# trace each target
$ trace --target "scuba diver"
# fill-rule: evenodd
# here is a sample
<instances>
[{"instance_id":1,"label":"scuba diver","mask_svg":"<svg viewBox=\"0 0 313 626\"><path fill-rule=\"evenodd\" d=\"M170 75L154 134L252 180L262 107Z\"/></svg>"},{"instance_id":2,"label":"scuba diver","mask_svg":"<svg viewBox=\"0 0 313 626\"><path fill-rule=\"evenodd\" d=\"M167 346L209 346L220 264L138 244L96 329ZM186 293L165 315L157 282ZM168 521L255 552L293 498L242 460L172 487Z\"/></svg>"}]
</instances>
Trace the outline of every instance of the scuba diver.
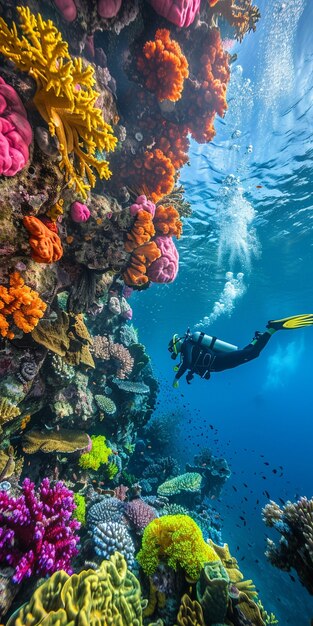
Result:
<instances>
[{"instance_id":1,"label":"scuba diver","mask_svg":"<svg viewBox=\"0 0 313 626\"><path fill-rule=\"evenodd\" d=\"M250 343L242 349L238 349L238 347L198 331L191 333L189 328L185 335L181 337L175 333L169 344L168 349L173 360L180 354L180 365L174 367L176 374L173 383L173 387L178 388L178 381L184 373L188 370L186 379L189 385L195 374L207 380L210 378L211 372L218 372L233 368L252 360L258 357L260 353L265 347L271 337L276 331L286 329L295 329L313 325L313 314L303 314L284 318L277 320L271 320L267 323L265 332L256 331L254 337Z\"/></svg>"}]
</instances>

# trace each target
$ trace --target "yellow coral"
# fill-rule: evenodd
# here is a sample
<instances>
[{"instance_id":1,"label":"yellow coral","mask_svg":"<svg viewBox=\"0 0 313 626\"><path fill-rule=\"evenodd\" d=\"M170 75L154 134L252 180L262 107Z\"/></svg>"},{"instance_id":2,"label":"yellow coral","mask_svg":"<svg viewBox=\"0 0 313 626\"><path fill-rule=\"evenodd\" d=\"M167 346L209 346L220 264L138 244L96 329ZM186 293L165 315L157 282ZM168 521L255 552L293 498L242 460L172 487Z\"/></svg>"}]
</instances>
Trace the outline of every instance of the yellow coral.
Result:
<instances>
[{"instance_id":1,"label":"yellow coral","mask_svg":"<svg viewBox=\"0 0 313 626\"><path fill-rule=\"evenodd\" d=\"M20 415L20 411L18 407L11 404L8 398L4 397L0 399L0 434L2 431L2 426L6 423L12 420L16 417Z\"/></svg>"},{"instance_id":2,"label":"yellow coral","mask_svg":"<svg viewBox=\"0 0 313 626\"><path fill-rule=\"evenodd\" d=\"M96 150L100 152L113 150L117 142L112 129L104 120L101 109L94 106L99 95L93 86L95 84L94 71L91 65L84 66L81 58L72 58L69 53L67 43L63 41L62 36L51 20L44 21L39 13L36 17L28 7L17 7L21 22L20 27L23 35L20 39L14 22L11 30L4 20L0 17L0 43L1 53L15 63L19 70L27 72L35 79L37 86L34 102L44 120L48 123L50 134L57 137L61 156L60 167L64 171L69 187L73 187L86 199L89 188L95 186L96 178L93 172L93 167L101 178L108 179L111 174L107 161L97 159ZM71 162L69 156L72 152L76 163Z\"/></svg>"}]
</instances>

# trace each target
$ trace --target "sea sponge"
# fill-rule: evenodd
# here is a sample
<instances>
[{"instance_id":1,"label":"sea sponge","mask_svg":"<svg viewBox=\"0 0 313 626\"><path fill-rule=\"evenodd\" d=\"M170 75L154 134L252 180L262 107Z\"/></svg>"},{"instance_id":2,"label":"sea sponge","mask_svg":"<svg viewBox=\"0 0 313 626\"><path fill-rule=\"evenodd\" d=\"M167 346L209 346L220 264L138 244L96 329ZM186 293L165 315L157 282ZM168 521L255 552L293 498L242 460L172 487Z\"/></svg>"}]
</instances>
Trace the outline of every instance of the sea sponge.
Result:
<instances>
[{"instance_id":1,"label":"sea sponge","mask_svg":"<svg viewBox=\"0 0 313 626\"><path fill-rule=\"evenodd\" d=\"M170 38L170 31L166 29L157 29L154 41L147 41L143 47L142 54L137 57L137 68L142 74L144 78L146 88L156 94L157 100L162 101L166 99L174 102L180 99L183 89L185 78L189 76L187 59L183 54L178 43Z\"/></svg>"},{"instance_id":2,"label":"sea sponge","mask_svg":"<svg viewBox=\"0 0 313 626\"><path fill-rule=\"evenodd\" d=\"M176 570L179 565L190 579L197 580L205 563L220 560L213 548L204 541L201 531L193 519L186 515L174 515L172 516L163 516L152 521L145 529L143 535L142 547L136 558L147 575L152 575L157 568L160 561L166 561L169 566Z\"/></svg>"},{"instance_id":3,"label":"sea sponge","mask_svg":"<svg viewBox=\"0 0 313 626\"><path fill-rule=\"evenodd\" d=\"M144 209L139 209L136 214L135 221L131 231L126 234L126 240L124 244L125 249L127 252L131 252L138 247L143 244L149 242L154 235L155 231L152 214Z\"/></svg>"},{"instance_id":4,"label":"sea sponge","mask_svg":"<svg viewBox=\"0 0 313 626\"><path fill-rule=\"evenodd\" d=\"M178 211L172 206L165 206L159 205L156 207L155 216L153 222L157 235L166 235L171 237L176 236L178 240L181 236L182 230L182 223Z\"/></svg>"},{"instance_id":5,"label":"sea sponge","mask_svg":"<svg viewBox=\"0 0 313 626\"><path fill-rule=\"evenodd\" d=\"M154 240L149 242L139 247L132 253L127 269L123 272L123 278L126 285L133 286L141 286L148 283L149 279L147 275L147 270L153 262L161 257L161 252Z\"/></svg>"},{"instance_id":6,"label":"sea sponge","mask_svg":"<svg viewBox=\"0 0 313 626\"><path fill-rule=\"evenodd\" d=\"M220 560L214 562L205 564L196 587L197 593L197 599L202 607L205 623L218 624L224 623L229 601L229 585L230 581L226 570Z\"/></svg>"},{"instance_id":7,"label":"sea sponge","mask_svg":"<svg viewBox=\"0 0 313 626\"><path fill-rule=\"evenodd\" d=\"M81 431L65 429L62 428L56 431L46 430L42 431L35 429L31 430L24 434L23 439L23 451L28 454L33 454L40 451L46 453L58 453L69 454L77 452L82 452L91 448L91 441L89 435Z\"/></svg>"},{"instance_id":8,"label":"sea sponge","mask_svg":"<svg viewBox=\"0 0 313 626\"><path fill-rule=\"evenodd\" d=\"M111 174L107 162L96 158L96 151L100 152L113 150L117 142L111 127L104 121L102 111L95 106L99 93L92 87L95 83L94 70L91 65L84 65L81 58L73 58L69 55L67 43L62 40L62 36L51 20L44 21L39 13L36 17L28 7L16 7L20 17L20 28L24 36L19 39L16 24L10 29L4 20L0 17L0 41L1 53L7 58L14 62L18 69L29 73L35 80L38 87L33 101L39 112L48 125L51 135L57 137L61 156L60 167L64 172L66 182L86 199L89 188L95 186L96 178L93 169L97 171L99 177L108 179ZM70 159L71 153L76 158L75 162Z\"/></svg>"},{"instance_id":9,"label":"sea sponge","mask_svg":"<svg viewBox=\"0 0 313 626\"><path fill-rule=\"evenodd\" d=\"M69 576L63 571L56 572L35 590L29 602L10 618L7 626L22 626L26 624L52 626L70 626L76 624L95 626L142 626L141 590L139 580L127 569L127 564L123 556L117 552L108 560L103 561L98 570L84 570L79 573Z\"/></svg>"},{"instance_id":10,"label":"sea sponge","mask_svg":"<svg viewBox=\"0 0 313 626\"><path fill-rule=\"evenodd\" d=\"M100 436L91 435L92 447L90 451L81 455L79 459L79 465L84 469L91 469L97 471L102 464L107 464L112 451L106 444L106 437L99 435Z\"/></svg>"},{"instance_id":11,"label":"sea sponge","mask_svg":"<svg viewBox=\"0 0 313 626\"><path fill-rule=\"evenodd\" d=\"M159 257L148 266L146 271L148 278L151 282L162 283L168 283L174 281L177 275L179 267L179 255L172 238L167 236L158 236L153 241L160 253Z\"/></svg>"},{"instance_id":12,"label":"sea sponge","mask_svg":"<svg viewBox=\"0 0 313 626\"><path fill-rule=\"evenodd\" d=\"M29 333L35 328L39 321L43 316L47 306L38 296L37 292L26 286L19 272L15 272L10 275L9 284L9 288L0 285L0 336L14 339L14 333L10 325L14 324L25 333Z\"/></svg>"},{"instance_id":13,"label":"sea sponge","mask_svg":"<svg viewBox=\"0 0 313 626\"><path fill-rule=\"evenodd\" d=\"M23 225L30 234L29 243L33 251L32 254L32 258L39 263L53 263L59 260L63 254L63 250L60 238L57 233L51 231L39 218L32 216L25 216L23 219Z\"/></svg>"},{"instance_id":14,"label":"sea sponge","mask_svg":"<svg viewBox=\"0 0 313 626\"><path fill-rule=\"evenodd\" d=\"M160 200L166 195L169 194L173 190L175 182L175 169L171 160L158 148L146 151L144 154L144 159L142 164L141 161L139 167L141 171L141 186L154 203Z\"/></svg>"}]
</instances>

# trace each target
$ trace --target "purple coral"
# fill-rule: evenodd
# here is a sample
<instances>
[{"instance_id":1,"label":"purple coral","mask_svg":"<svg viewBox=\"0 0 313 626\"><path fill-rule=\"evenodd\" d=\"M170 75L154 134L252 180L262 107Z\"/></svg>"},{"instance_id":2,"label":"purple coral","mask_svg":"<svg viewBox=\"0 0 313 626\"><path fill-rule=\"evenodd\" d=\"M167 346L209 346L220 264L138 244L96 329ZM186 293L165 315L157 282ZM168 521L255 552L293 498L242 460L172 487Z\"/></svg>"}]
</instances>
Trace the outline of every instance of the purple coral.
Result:
<instances>
[{"instance_id":1,"label":"purple coral","mask_svg":"<svg viewBox=\"0 0 313 626\"><path fill-rule=\"evenodd\" d=\"M133 525L136 530L139 531L143 530L150 522L158 516L156 509L147 504L143 499L137 498L125 504L125 514Z\"/></svg>"},{"instance_id":2,"label":"purple coral","mask_svg":"<svg viewBox=\"0 0 313 626\"><path fill-rule=\"evenodd\" d=\"M157 13L176 25L180 27L188 27L194 20L196 15L200 8L200 0L149 0L149 1L153 8Z\"/></svg>"},{"instance_id":3,"label":"purple coral","mask_svg":"<svg viewBox=\"0 0 313 626\"><path fill-rule=\"evenodd\" d=\"M60 480L53 487L47 477L43 479L36 494L34 484L27 477L22 484L22 494L18 497L10 496L8 492L0 491L0 563L7 564L14 568L13 582L18 583L32 575L45 576L61 569L71 574L70 560L78 553L77 545L80 539L75 533L80 527L80 523L71 517L76 506L73 498L73 494Z\"/></svg>"},{"instance_id":4,"label":"purple coral","mask_svg":"<svg viewBox=\"0 0 313 626\"><path fill-rule=\"evenodd\" d=\"M29 158L29 145L32 140L32 130L27 118L25 109L17 93L12 86L8 85L1 76L0 79L0 174L6 176L13 176L25 166Z\"/></svg>"},{"instance_id":5,"label":"purple coral","mask_svg":"<svg viewBox=\"0 0 313 626\"><path fill-rule=\"evenodd\" d=\"M160 283L165 283L172 282L176 277L178 272L179 262L178 253L171 237L165 236L159 236L154 239L161 253L161 256L151 264L147 271L148 278L153 282Z\"/></svg>"},{"instance_id":6,"label":"purple coral","mask_svg":"<svg viewBox=\"0 0 313 626\"><path fill-rule=\"evenodd\" d=\"M136 198L135 203L133 203L130 207L130 213L133 218L137 215L138 211L142 209L148 212L154 217L156 208L155 204L151 201L147 199L146 195L142 194Z\"/></svg>"}]
</instances>

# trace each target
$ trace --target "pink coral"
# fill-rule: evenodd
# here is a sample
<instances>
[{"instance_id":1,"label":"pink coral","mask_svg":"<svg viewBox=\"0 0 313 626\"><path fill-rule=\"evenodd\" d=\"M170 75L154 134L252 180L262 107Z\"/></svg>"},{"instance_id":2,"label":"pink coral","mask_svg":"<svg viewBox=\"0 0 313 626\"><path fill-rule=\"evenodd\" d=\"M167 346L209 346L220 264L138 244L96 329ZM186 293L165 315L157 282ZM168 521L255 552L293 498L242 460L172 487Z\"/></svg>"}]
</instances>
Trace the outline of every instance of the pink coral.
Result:
<instances>
[{"instance_id":1,"label":"pink coral","mask_svg":"<svg viewBox=\"0 0 313 626\"><path fill-rule=\"evenodd\" d=\"M74 0L54 0L55 5L62 15L62 16L66 21L71 22L75 20L77 16L77 9Z\"/></svg>"},{"instance_id":2,"label":"pink coral","mask_svg":"<svg viewBox=\"0 0 313 626\"><path fill-rule=\"evenodd\" d=\"M76 507L72 493L61 480L52 486L48 478L43 479L36 493L35 486L27 477L22 484L21 495L15 497L4 491L0 491L0 563L5 563L14 568L13 582L20 583L23 579L34 575L43 577L61 569L72 574L70 562L78 554L77 545L80 538L75 533L80 527L80 523L71 516Z\"/></svg>"},{"instance_id":3,"label":"pink coral","mask_svg":"<svg viewBox=\"0 0 313 626\"><path fill-rule=\"evenodd\" d=\"M180 27L187 27L194 21L196 13L199 11L200 5L200 0L149 0L150 4L157 13L176 25Z\"/></svg>"},{"instance_id":4,"label":"pink coral","mask_svg":"<svg viewBox=\"0 0 313 626\"><path fill-rule=\"evenodd\" d=\"M122 484L119 484L114 490L114 497L121 501L125 501L127 497L127 493L129 489L128 487Z\"/></svg>"},{"instance_id":5,"label":"pink coral","mask_svg":"<svg viewBox=\"0 0 313 626\"><path fill-rule=\"evenodd\" d=\"M70 211L71 213L71 217L73 221L79 223L84 222L88 220L90 216L90 211L88 207L84 204L81 203L77 201L76 201L72 203Z\"/></svg>"},{"instance_id":6,"label":"pink coral","mask_svg":"<svg viewBox=\"0 0 313 626\"><path fill-rule=\"evenodd\" d=\"M122 0L98 0L97 9L98 13L102 18L106 18L106 19L115 17L121 8Z\"/></svg>"},{"instance_id":7,"label":"pink coral","mask_svg":"<svg viewBox=\"0 0 313 626\"><path fill-rule=\"evenodd\" d=\"M158 516L156 510L150 506L144 501L139 498L137 498L125 504L125 514L133 525L137 531L143 530L150 522Z\"/></svg>"},{"instance_id":8,"label":"pink coral","mask_svg":"<svg viewBox=\"0 0 313 626\"><path fill-rule=\"evenodd\" d=\"M147 270L147 276L152 282L161 283L165 283L172 282L177 276L179 264L179 256L171 237L163 236L158 236L154 240L161 253L161 256L153 262Z\"/></svg>"},{"instance_id":9,"label":"pink coral","mask_svg":"<svg viewBox=\"0 0 313 626\"><path fill-rule=\"evenodd\" d=\"M29 146L32 140L32 130L27 118L25 109L17 93L12 86L8 85L1 76L0 79L0 175L9 176L13 176L25 166L29 158Z\"/></svg>"},{"instance_id":10,"label":"pink coral","mask_svg":"<svg viewBox=\"0 0 313 626\"><path fill-rule=\"evenodd\" d=\"M154 217L156 208L154 203L151 201L147 199L146 195L142 195L138 196L135 201L130 207L130 213L132 217L136 216L139 210L143 209L148 212Z\"/></svg>"}]
</instances>

